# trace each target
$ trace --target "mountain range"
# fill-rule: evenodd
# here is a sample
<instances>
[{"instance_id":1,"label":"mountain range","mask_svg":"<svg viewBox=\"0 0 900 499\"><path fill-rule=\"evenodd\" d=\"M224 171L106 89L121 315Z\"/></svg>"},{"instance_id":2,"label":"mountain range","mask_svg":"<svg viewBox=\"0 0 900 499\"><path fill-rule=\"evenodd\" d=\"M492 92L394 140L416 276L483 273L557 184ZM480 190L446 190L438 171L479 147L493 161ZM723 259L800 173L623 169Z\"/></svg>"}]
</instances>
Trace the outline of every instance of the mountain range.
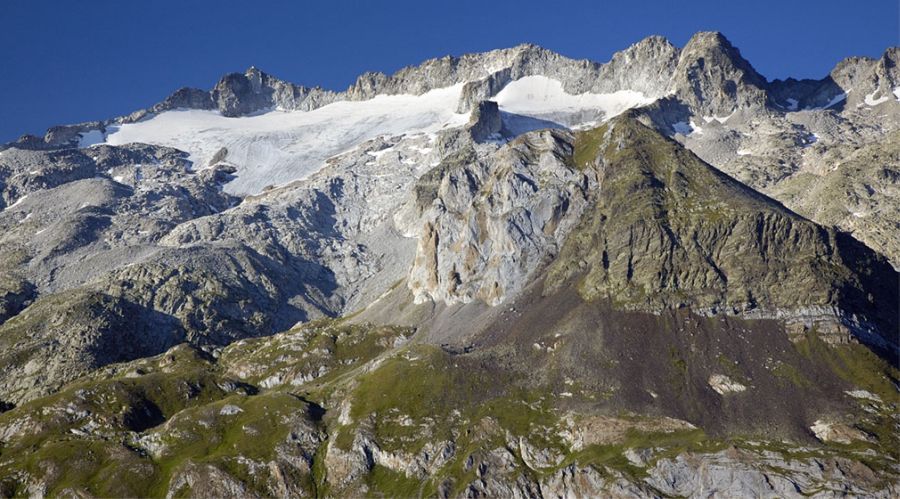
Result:
<instances>
[{"instance_id":1,"label":"mountain range","mask_svg":"<svg viewBox=\"0 0 900 499\"><path fill-rule=\"evenodd\" d=\"M365 73L344 92L294 85L255 68L225 76L210 90L182 88L155 106L109 120L53 127L42 137L28 135L0 147L0 489L3 496L440 496L445 497L898 496L900 482L900 47L888 48L880 58L848 58L820 80L766 80L721 33L701 32L680 49L660 36L647 37L602 63L574 60L534 45L429 60L391 74Z\"/></svg>"}]
</instances>

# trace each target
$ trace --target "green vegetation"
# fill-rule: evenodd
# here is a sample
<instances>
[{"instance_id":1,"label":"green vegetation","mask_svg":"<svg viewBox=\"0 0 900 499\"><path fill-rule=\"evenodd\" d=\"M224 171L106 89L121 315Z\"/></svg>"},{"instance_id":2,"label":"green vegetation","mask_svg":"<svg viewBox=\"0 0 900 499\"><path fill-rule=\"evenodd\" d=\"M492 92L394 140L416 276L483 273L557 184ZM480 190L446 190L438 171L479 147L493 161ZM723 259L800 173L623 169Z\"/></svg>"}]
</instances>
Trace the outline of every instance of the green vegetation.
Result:
<instances>
[{"instance_id":1,"label":"green vegetation","mask_svg":"<svg viewBox=\"0 0 900 499\"><path fill-rule=\"evenodd\" d=\"M812 382L799 370L794 366L788 363L782 362L778 362L772 370L772 374L778 378L789 382L798 387L807 388L813 386Z\"/></svg>"},{"instance_id":2,"label":"green vegetation","mask_svg":"<svg viewBox=\"0 0 900 499\"><path fill-rule=\"evenodd\" d=\"M290 465L279 465L279 476L309 492L321 485L313 476L317 465L320 478L323 467L314 461L326 436L319 421L323 410L292 391L296 386L286 383L264 391L254 383L287 366L334 377L372 359L412 332L402 328L378 328L322 321L284 334L239 342L224 350L218 360L195 348L183 344L159 356L107 367L74 382L56 394L27 403L0 415L0 429L17 428L0 446L0 476L7 476L0 484L6 495L25 494L25 476L38 477L48 484L47 494L56 495L79 489L96 496L163 496L176 476L212 466L246 488L263 495L273 495L271 463L290 456ZM247 358L263 371L243 379L236 371ZM297 469L296 462L309 462L313 469ZM190 495L190 488L182 486L177 494ZM309 388L300 383L295 389Z\"/></svg>"},{"instance_id":3,"label":"green vegetation","mask_svg":"<svg viewBox=\"0 0 900 499\"><path fill-rule=\"evenodd\" d=\"M682 430L670 432L645 432L629 429L620 443L602 445L592 445L582 450L572 454L563 462L562 467L571 463L577 463L581 465L605 466L622 472L635 478L646 477L646 468L636 466L628 461L624 453L630 449L638 450L647 449L655 450L648 462L648 466L652 466L661 459L674 457L685 452L715 452L726 446L723 442L709 439L702 430Z\"/></svg>"},{"instance_id":4,"label":"green vegetation","mask_svg":"<svg viewBox=\"0 0 900 499\"><path fill-rule=\"evenodd\" d=\"M402 498L417 497L422 495L423 487L425 485L422 481L408 477L404 474L390 469L383 466L376 465L366 477L365 482L371 489L384 497L397 498Z\"/></svg>"},{"instance_id":5,"label":"green vegetation","mask_svg":"<svg viewBox=\"0 0 900 499\"><path fill-rule=\"evenodd\" d=\"M578 132L576 135L573 158L575 166L579 169L583 170L595 162L600 154L600 149L604 136L609 132L608 124L597 128Z\"/></svg>"}]
</instances>

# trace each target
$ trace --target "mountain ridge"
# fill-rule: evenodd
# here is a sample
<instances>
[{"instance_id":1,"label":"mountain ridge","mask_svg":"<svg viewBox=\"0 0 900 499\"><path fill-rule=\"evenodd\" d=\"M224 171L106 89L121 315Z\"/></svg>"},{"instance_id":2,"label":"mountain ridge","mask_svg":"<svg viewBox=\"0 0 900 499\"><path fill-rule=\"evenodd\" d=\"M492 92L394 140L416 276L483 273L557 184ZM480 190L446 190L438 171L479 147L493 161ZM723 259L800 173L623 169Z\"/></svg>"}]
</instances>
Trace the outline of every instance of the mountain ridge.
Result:
<instances>
[{"instance_id":1,"label":"mountain ridge","mask_svg":"<svg viewBox=\"0 0 900 499\"><path fill-rule=\"evenodd\" d=\"M701 31L680 50L660 36L646 38L601 64L570 59L533 45L427 61L389 76L369 72L342 93L296 86L256 70L226 75L210 90L179 90L167 101L127 118L58 128L0 149L0 496L438 496L442 497L697 496L897 496L900 475L898 445L900 293L900 100L893 48L879 59L853 59L818 81L767 82L722 34Z\"/></svg>"},{"instance_id":2,"label":"mountain ridge","mask_svg":"<svg viewBox=\"0 0 900 499\"><path fill-rule=\"evenodd\" d=\"M694 34L681 50L662 36L651 35L614 54L606 64L585 59L575 60L531 43L524 43L510 48L430 59L401 69L391 75L372 71L363 73L343 91L294 84L270 75L252 66L242 73L227 73L209 91L188 87L180 88L157 104L130 114L108 120L50 127L42 140L28 135L6 145L16 144L27 147L50 147L69 144L78 140L79 134L118 123L128 123L142 120L168 110L184 108L219 110L225 116L237 117L272 109L309 111L337 101L370 99L376 95L391 95L399 93L419 94L426 89L441 88L452 85L454 80L438 79L438 87L420 80L422 74L435 67L452 72L453 68L476 64L478 59L499 60L505 63L493 71L485 67L478 78L464 80L471 84L483 78L489 80L467 90L474 97L461 100L459 111L470 111L476 95L481 99L489 98L501 89L510 77L502 77L495 83L498 71L534 58L555 60L595 75L597 81L608 82L620 65L630 62L645 52L665 58L660 68L684 72L676 67L694 64L704 56L683 60L686 53L710 50L718 54L716 61L730 60L734 70L739 68L738 80L748 75L743 83L778 93L781 103L767 100L765 96L748 97L738 105L775 105L783 108L787 98L811 105L822 105L822 99L831 99L841 88L833 78L843 74L848 67L877 63L890 83L900 87L900 77L889 72L896 64L899 48L888 49L879 59L864 57L848 57L838 62L829 75L819 80L768 80L757 73L722 33L713 31ZM682 96L691 94L673 81L675 74L665 78L674 88L661 89L666 71L649 70L643 78L635 77L631 83L648 91L655 90L661 98L682 88ZM727 104L719 103L700 105L698 110L725 114ZM582 84L573 84L571 79L564 79L566 90L575 93L588 90ZM815 98L803 94L803 88L815 87ZM477 88L487 84L488 90ZM264 89L268 96L258 93ZM714 89L722 82L714 82Z\"/></svg>"}]
</instances>

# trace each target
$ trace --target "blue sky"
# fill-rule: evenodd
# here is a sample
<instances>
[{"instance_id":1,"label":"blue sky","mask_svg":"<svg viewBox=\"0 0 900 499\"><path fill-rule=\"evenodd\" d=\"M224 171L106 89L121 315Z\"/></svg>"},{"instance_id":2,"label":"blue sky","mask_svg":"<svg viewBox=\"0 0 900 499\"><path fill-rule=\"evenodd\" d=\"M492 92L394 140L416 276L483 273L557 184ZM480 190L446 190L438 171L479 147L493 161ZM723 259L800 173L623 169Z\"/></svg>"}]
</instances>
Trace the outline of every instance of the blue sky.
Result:
<instances>
[{"instance_id":1,"label":"blue sky","mask_svg":"<svg viewBox=\"0 0 900 499\"><path fill-rule=\"evenodd\" d=\"M493 49L530 41L571 57L607 61L611 54L651 34L662 34L681 47L696 30L721 30L766 78L823 77L839 59L853 55L879 56L887 46L900 44L898 0L740 1L508 1L504 0L402 1L211 1L5 0L0 7L0 62L0 143L26 133L42 133L48 126L113 117L156 103L180 86L211 87L222 74L255 65L274 75L297 83L343 89L365 70L390 72L432 57Z\"/></svg>"}]
</instances>

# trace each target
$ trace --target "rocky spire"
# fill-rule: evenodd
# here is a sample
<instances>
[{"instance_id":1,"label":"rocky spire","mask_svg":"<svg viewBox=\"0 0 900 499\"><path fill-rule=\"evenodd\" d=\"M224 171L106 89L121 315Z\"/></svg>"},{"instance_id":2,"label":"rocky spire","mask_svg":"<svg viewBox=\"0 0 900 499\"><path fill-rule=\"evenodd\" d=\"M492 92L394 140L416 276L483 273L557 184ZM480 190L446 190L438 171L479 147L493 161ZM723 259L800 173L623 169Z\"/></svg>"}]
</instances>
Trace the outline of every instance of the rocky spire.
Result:
<instances>
[{"instance_id":1,"label":"rocky spire","mask_svg":"<svg viewBox=\"0 0 900 499\"><path fill-rule=\"evenodd\" d=\"M720 32L701 32L694 35L682 50L672 80L671 90L683 101L704 115L726 116L741 107L761 107L767 103L766 80L741 55L739 51Z\"/></svg>"},{"instance_id":2,"label":"rocky spire","mask_svg":"<svg viewBox=\"0 0 900 499\"><path fill-rule=\"evenodd\" d=\"M624 50L614 54L609 63L602 65L594 91L603 92L612 92L623 89L628 89L641 92L649 96L660 97L666 94L674 71L678 61L679 49L663 36L650 36L636 43Z\"/></svg>"}]
</instances>

